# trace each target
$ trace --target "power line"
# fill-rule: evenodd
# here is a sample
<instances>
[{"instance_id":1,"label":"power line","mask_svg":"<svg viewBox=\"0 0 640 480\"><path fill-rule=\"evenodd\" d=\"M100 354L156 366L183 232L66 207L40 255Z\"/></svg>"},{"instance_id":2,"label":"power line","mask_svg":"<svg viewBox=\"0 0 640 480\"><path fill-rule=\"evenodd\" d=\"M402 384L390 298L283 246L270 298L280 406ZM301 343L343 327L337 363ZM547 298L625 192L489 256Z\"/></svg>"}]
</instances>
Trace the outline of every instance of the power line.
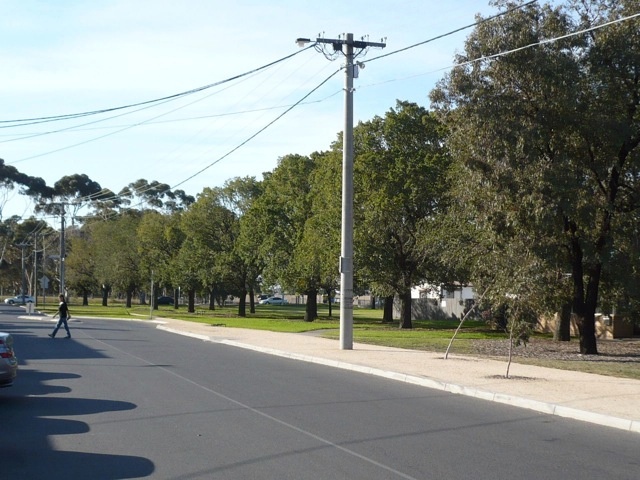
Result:
<instances>
[{"instance_id":1,"label":"power line","mask_svg":"<svg viewBox=\"0 0 640 480\"><path fill-rule=\"evenodd\" d=\"M144 124L148 125L152 125L181 122L242 115L252 113L262 112L287 108L294 104L285 104L260 108L241 110L229 112L207 115L202 115L191 117L185 117L167 120L149 121ZM59 130L36 133L26 133L19 137L8 140L0 141L0 143L5 143L46 135L72 130L76 132L81 131L101 130L110 129L123 128L134 124L125 124L106 126L81 128L86 126L101 122L101 120ZM298 106L303 105L309 105L321 103L341 93L341 89L318 100L298 103ZM116 118L123 115L117 115L104 120ZM0 134L0 137L7 136L16 136L14 135Z\"/></svg>"},{"instance_id":2,"label":"power line","mask_svg":"<svg viewBox=\"0 0 640 480\"><path fill-rule=\"evenodd\" d=\"M332 73L312 89L296 102L290 106L283 112L223 155L180 182L172 186L167 190L159 193L162 194L175 189L180 186L199 175L224 159L245 145L274 124L292 110L299 105L338 73L342 70L340 68ZM100 193L76 199L79 202L91 200ZM114 200L123 196L119 194L115 194L114 196L103 199L105 201ZM147 190L136 190L134 193L138 195L154 188L150 186ZM142 204L141 202L128 209L133 208ZM92 216L85 216L82 218L89 218Z\"/></svg>"},{"instance_id":3,"label":"power line","mask_svg":"<svg viewBox=\"0 0 640 480\"><path fill-rule=\"evenodd\" d=\"M232 81L268 68L295 56L303 52L306 48L257 68L211 84L199 87L183 92L155 99L122 106L84 112L32 118L9 120L0 120L0 124L5 123L17 123L21 125L0 126L0 128L5 128L29 125L36 123L64 120L116 111L155 103L169 101L199 92ZM307 49L314 47L310 45Z\"/></svg>"},{"instance_id":4,"label":"power line","mask_svg":"<svg viewBox=\"0 0 640 480\"><path fill-rule=\"evenodd\" d=\"M640 16L640 13L598 25L562 36L544 40L503 52L488 56L475 59L445 67L436 71L463 66L490 59L506 55L529 48L550 43L603 28L610 25L623 22ZM173 185L171 189L178 187L199 175L224 159L239 149L268 128L285 115L298 106L304 103L307 98L331 78L340 71L338 69L298 101L273 120L223 155L177 184ZM439 36L375 58L368 61L378 59L402 52L407 50L430 42L441 38L469 27L467 26ZM537 2L533 1L518 7L475 23L470 26L475 26L503 15L509 12ZM121 195L115 195L104 200L115 199ZM91 199L91 196L84 198ZM135 193L144 193L144 191ZM308 49L315 45L311 45Z\"/></svg>"},{"instance_id":5,"label":"power line","mask_svg":"<svg viewBox=\"0 0 640 480\"><path fill-rule=\"evenodd\" d=\"M375 57L366 61L369 62L400 53L432 42L460 32L469 28L475 27L507 14L538 2L538 0L533 0L529 2L507 10L486 18L479 21L456 29L421 42Z\"/></svg>"}]
</instances>

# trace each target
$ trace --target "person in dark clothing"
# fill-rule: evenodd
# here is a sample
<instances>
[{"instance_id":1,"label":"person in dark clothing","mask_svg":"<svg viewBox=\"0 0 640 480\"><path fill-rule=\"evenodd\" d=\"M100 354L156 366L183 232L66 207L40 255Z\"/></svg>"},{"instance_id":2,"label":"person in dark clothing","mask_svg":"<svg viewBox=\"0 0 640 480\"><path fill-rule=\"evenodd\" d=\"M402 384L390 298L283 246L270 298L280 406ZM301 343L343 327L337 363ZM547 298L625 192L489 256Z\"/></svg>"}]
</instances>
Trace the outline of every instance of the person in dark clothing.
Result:
<instances>
[{"instance_id":1,"label":"person in dark clothing","mask_svg":"<svg viewBox=\"0 0 640 480\"><path fill-rule=\"evenodd\" d=\"M66 338L72 338L68 327L67 320L71 318L66 301L64 295L59 295L60 302L58 310L55 315L54 313L53 319L58 315L59 319L53 331L48 337L54 338L58 331L61 326L65 326L64 327L67 333Z\"/></svg>"}]
</instances>

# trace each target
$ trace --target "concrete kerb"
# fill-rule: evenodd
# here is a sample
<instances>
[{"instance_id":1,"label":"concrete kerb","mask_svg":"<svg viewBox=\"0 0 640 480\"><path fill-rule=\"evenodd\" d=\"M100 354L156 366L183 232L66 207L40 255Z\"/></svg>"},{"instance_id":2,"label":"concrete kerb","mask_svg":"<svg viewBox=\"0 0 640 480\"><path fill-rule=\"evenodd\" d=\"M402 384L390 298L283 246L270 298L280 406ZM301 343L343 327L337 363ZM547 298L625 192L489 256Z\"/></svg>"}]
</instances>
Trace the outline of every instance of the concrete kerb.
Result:
<instances>
[{"instance_id":1,"label":"concrete kerb","mask_svg":"<svg viewBox=\"0 0 640 480\"><path fill-rule=\"evenodd\" d=\"M545 414L587 422L640 434L640 421L632 420L601 414L518 396L497 393L472 387L450 383L426 377L406 374L334 360L289 352L226 339L218 340L206 335L197 334L176 329L159 324L156 328L172 333L183 335L214 343L218 343L291 359L378 376L389 379L452 393L504 404L534 411Z\"/></svg>"}]
</instances>

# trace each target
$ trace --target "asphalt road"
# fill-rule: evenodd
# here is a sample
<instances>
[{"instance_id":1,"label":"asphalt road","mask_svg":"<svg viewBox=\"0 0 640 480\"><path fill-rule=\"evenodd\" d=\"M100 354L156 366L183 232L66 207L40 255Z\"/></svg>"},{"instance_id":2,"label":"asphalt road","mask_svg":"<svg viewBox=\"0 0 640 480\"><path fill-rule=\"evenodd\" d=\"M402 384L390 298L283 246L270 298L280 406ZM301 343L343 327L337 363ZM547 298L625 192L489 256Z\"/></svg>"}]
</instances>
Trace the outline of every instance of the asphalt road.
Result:
<instances>
[{"instance_id":1,"label":"asphalt road","mask_svg":"<svg viewBox=\"0 0 640 480\"><path fill-rule=\"evenodd\" d=\"M634 479L640 476L640 438L633 434L343 370L276 357L159 331L151 323L76 319L70 322L73 339L47 338L52 322L16 319L18 308L1 306L0 330L13 333L21 367L15 386L0 391L0 479L84 479L99 480L133 478L172 479L386 479L563 479Z\"/></svg>"}]
</instances>

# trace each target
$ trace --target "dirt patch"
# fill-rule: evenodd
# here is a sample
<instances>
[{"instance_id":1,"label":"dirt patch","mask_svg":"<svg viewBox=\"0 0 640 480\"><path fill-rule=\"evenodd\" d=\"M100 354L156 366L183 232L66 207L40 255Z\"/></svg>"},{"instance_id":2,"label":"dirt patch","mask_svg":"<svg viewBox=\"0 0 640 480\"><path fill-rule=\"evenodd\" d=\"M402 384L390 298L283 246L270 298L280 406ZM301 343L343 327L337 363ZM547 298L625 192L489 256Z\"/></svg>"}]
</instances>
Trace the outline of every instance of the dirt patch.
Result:
<instances>
[{"instance_id":1,"label":"dirt patch","mask_svg":"<svg viewBox=\"0 0 640 480\"><path fill-rule=\"evenodd\" d=\"M579 353L579 344L577 339L569 342L555 342L551 340L535 338L524 346L513 347L513 358L529 358L572 361L582 361L632 363L640 363L640 339L626 340L600 340L597 346L599 355L583 355ZM509 341L505 340L490 340L472 341L472 347L475 355L503 358L508 355Z\"/></svg>"}]
</instances>

